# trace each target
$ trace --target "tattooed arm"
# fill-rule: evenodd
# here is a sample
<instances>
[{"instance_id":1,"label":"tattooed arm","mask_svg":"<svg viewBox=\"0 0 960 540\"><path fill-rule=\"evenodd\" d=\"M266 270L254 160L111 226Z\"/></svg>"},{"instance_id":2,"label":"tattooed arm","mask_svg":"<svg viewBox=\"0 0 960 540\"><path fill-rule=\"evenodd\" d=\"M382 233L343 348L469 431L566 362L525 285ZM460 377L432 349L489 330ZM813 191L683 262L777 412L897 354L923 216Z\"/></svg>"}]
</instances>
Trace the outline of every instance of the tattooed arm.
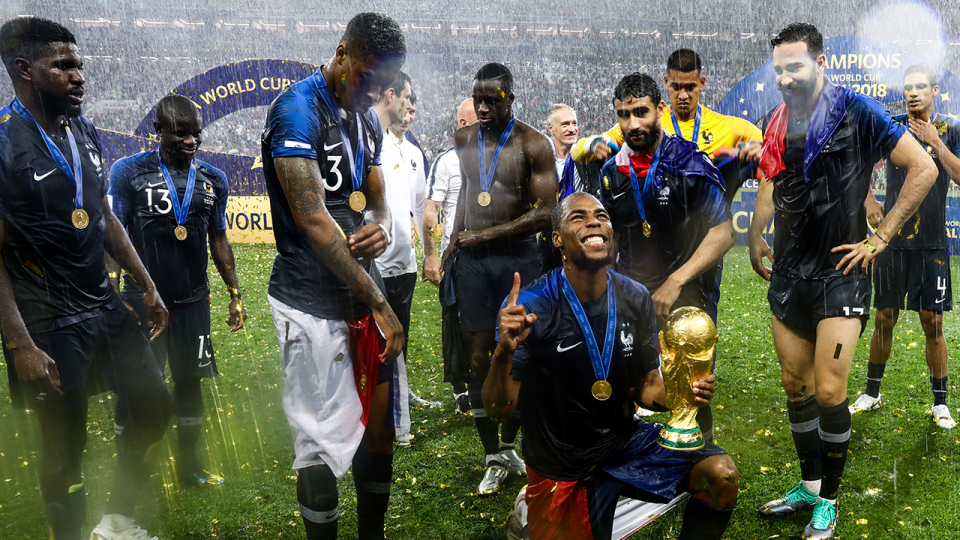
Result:
<instances>
[{"instance_id":1,"label":"tattooed arm","mask_svg":"<svg viewBox=\"0 0 960 540\"><path fill-rule=\"evenodd\" d=\"M167 327L168 313L152 279L145 268L130 241L121 223L113 212L108 198L104 196L102 205L105 228L105 250L120 266L132 275L143 291L143 297L147 318L147 323L150 327L150 341L155 340Z\"/></svg>"},{"instance_id":2,"label":"tattooed arm","mask_svg":"<svg viewBox=\"0 0 960 540\"><path fill-rule=\"evenodd\" d=\"M321 173L316 160L297 157L277 157L274 161L279 181L288 202L294 222L320 260L349 287L358 298L372 309L374 318L386 338L386 349L381 355L381 362L391 362L401 351L404 340L403 329L382 293L364 269L354 258L356 243L349 245L337 223L326 209L324 192L320 185ZM389 210L377 209L378 204L374 203L370 213L377 222L385 216L390 221ZM367 226L381 230L377 224ZM372 186L368 186L368 192L373 192ZM384 250L386 240L381 238ZM368 183L373 175L368 176ZM382 189L380 199L382 206Z\"/></svg>"}]
</instances>

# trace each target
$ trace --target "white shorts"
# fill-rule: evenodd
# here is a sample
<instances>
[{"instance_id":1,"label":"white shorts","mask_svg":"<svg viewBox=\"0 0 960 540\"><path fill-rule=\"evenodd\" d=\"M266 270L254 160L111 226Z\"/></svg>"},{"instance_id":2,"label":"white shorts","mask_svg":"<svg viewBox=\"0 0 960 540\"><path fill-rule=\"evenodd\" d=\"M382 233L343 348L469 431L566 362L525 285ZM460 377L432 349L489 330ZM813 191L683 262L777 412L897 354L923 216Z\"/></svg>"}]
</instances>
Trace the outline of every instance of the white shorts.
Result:
<instances>
[{"instance_id":1,"label":"white shorts","mask_svg":"<svg viewBox=\"0 0 960 540\"><path fill-rule=\"evenodd\" d=\"M283 407L294 438L295 459L293 470L324 464L339 478L347 472L363 436L365 428L362 422L362 405L356 389L347 324L343 320L322 319L295 309L268 295L280 347L285 383L282 395ZM404 415L395 405L389 423L400 426L405 422L409 426L409 411ZM392 390L400 376L394 368Z\"/></svg>"}]
</instances>

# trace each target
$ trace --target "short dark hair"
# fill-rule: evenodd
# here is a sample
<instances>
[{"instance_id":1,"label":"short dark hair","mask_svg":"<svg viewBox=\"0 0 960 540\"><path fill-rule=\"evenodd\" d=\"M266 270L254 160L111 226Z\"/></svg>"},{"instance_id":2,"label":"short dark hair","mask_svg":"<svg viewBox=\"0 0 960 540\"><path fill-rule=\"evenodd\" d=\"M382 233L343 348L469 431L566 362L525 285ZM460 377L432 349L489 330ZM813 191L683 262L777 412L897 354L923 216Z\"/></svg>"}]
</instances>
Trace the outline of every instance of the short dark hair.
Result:
<instances>
[{"instance_id":1,"label":"short dark hair","mask_svg":"<svg viewBox=\"0 0 960 540\"><path fill-rule=\"evenodd\" d=\"M614 91L613 102L619 101L623 102L629 97L649 97L656 106L662 101L660 89L656 81L650 76L644 73L634 72L622 78L618 83Z\"/></svg>"},{"instance_id":2,"label":"short dark hair","mask_svg":"<svg viewBox=\"0 0 960 540\"><path fill-rule=\"evenodd\" d=\"M402 71L400 71L397 77L384 91L384 92L389 89L393 89L396 96L399 96L402 92L407 82L412 84L412 80L409 75Z\"/></svg>"},{"instance_id":3,"label":"short dark hair","mask_svg":"<svg viewBox=\"0 0 960 540\"><path fill-rule=\"evenodd\" d=\"M597 203L602 205L601 201L591 193L585 192L576 192L560 200L551 212L551 225L553 231L559 231L562 224L563 216L569 204L575 197L584 196L594 199Z\"/></svg>"},{"instance_id":4,"label":"short dark hair","mask_svg":"<svg viewBox=\"0 0 960 540\"><path fill-rule=\"evenodd\" d=\"M20 17L6 22L0 28L0 56L10 76L14 77L14 62L16 58L24 58L32 62L41 56L49 46L56 43L67 43L76 44L76 38L70 30L56 22L46 19L34 17Z\"/></svg>"},{"instance_id":5,"label":"short dark hair","mask_svg":"<svg viewBox=\"0 0 960 540\"><path fill-rule=\"evenodd\" d=\"M777 35L772 38L770 42L773 49L785 43L805 43L808 51L814 59L824 53L823 36L813 24L795 22L782 29Z\"/></svg>"},{"instance_id":6,"label":"short dark hair","mask_svg":"<svg viewBox=\"0 0 960 540\"><path fill-rule=\"evenodd\" d=\"M362 61L372 57L382 61L404 61L407 51L403 33L396 21L382 13L367 12L357 14L348 22L346 30L341 38L340 43L345 45L353 58Z\"/></svg>"},{"instance_id":7,"label":"short dark hair","mask_svg":"<svg viewBox=\"0 0 960 540\"><path fill-rule=\"evenodd\" d=\"M513 79L512 74L507 66L499 63L488 63L480 68L474 77L474 81L499 80L502 91L509 93L512 92Z\"/></svg>"},{"instance_id":8,"label":"short dark hair","mask_svg":"<svg viewBox=\"0 0 960 540\"><path fill-rule=\"evenodd\" d=\"M937 74L929 64L925 63L917 63L906 68L903 76L905 80L907 76L915 73L920 74L926 77L931 87L932 86L938 86L939 82Z\"/></svg>"},{"instance_id":9,"label":"short dark hair","mask_svg":"<svg viewBox=\"0 0 960 540\"><path fill-rule=\"evenodd\" d=\"M417 99L417 95L412 89L411 92L408 98L408 102L413 105L416 105Z\"/></svg>"},{"instance_id":10,"label":"short dark hair","mask_svg":"<svg viewBox=\"0 0 960 540\"><path fill-rule=\"evenodd\" d=\"M199 111L194 103L189 99L183 96L174 94L169 94L160 99L156 107L156 119L161 125L169 123L175 115L180 114L187 116L196 114L195 115L199 116Z\"/></svg>"},{"instance_id":11,"label":"short dark hair","mask_svg":"<svg viewBox=\"0 0 960 540\"><path fill-rule=\"evenodd\" d=\"M701 72L702 68L702 63L699 54L690 49L682 48L672 52L667 59L667 71L675 71L683 73L696 72Z\"/></svg>"}]
</instances>

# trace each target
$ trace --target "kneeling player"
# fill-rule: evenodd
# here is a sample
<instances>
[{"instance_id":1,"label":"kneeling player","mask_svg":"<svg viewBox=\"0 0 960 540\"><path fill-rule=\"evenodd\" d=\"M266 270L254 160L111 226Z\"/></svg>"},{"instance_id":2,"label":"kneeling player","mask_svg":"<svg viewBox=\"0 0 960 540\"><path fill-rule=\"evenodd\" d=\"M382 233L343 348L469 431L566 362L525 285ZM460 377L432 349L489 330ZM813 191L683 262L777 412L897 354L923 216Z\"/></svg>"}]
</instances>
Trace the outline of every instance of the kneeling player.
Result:
<instances>
[{"instance_id":1,"label":"kneeling player","mask_svg":"<svg viewBox=\"0 0 960 540\"><path fill-rule=\"evenodd\" d=\"M530 538L611 538L615 506L620 495L658 502L670 501L682 489L692 492L679 538L719 539L726 529L737 498L738 470L729 455L709 441L702 449L691 451L667 450L656 443L661 426L634 420L635 404L662 411L666 393L659 370L654 303L645 287L608 269L614 260L613 233L608 214L594 196L578 193L560 202L553 213L553 240L565 260L563 268L554 270L520 291L519 276L500 315L499 342L482 395L488 415L499 420L512 413L519 397L523 402L524 451L529 479L527 497ZM714 375L694 383L694 391L702 405L708 404L714 392ZM608 382L606 395L591 391L598 380Z\"/></svg>"}]
</instances>

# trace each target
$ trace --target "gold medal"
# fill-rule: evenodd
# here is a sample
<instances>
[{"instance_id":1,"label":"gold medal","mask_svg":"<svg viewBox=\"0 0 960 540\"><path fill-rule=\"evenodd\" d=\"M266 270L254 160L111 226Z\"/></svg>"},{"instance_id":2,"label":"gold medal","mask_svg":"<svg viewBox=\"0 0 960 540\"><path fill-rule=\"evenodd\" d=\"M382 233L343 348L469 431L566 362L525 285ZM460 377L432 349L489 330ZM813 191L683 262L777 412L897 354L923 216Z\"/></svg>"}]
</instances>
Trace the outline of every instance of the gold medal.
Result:
<instances>
[{"instance_id":1,"label":"gold medal","mask_svg":"<svg viewBox=\"0 0 960 540\"><path fill-rule=\"evenodd\" d=\"M651 237L652 233L652 229L648 222L644 221L642 225L643 233L647 238Z\"/></svg>"},{"instance_id":2,"label":"gold medal","mask_svg":"<svg viewBox=\"0 0 960 540\"><path fill-rule=\"evenodd\" d=\"M484 191L479 194L478 199L478 205L485 207L489 205L491 201L491 197L489 192Z\"/></svg>"},{"instance_id":3,"label":"gold medal","mask_svg":"<svg viewBox=\"0 0 960 540\"><path fill-rule=\"evenodd\" d=\"M611 397L613 389L610 383L605 380L598 380L591 386L591 391L594 398L600 401L605 401Z\"/></svg>"},{"instance_id":4,"label":"gold medal","mask_svg":"<svg viewBox=\"0 0 960 540\"><path fill-rule=\"evenodd\" d=\"M353 191L349 197L349 204L351 209L357 212L363 211L366 205L366 201L365 196L361 191Z\"/></svg>"},{"instance_id":5,"label":"gold medal","mask_svg":"<svg viewBox=\"0 0 960 540\"><path fill-rule=\"evenodd\" d=\"M86 211L82 208L78 208L73 211L71 217L72 222L73 226L77 229L85 229L89 224L89 217Z\"/></svg>"},{"instance_id":6,"label":"gold medal","mask_svg":"<svg viewBox=\"0 0 960 540\"><path fill-rule=\"evenodd\" d=\"M177 239L181 241L185 240L187 237L187 229L182 225L178 225L174 230L174 234Z\"/></svg>"}]
</instances>

